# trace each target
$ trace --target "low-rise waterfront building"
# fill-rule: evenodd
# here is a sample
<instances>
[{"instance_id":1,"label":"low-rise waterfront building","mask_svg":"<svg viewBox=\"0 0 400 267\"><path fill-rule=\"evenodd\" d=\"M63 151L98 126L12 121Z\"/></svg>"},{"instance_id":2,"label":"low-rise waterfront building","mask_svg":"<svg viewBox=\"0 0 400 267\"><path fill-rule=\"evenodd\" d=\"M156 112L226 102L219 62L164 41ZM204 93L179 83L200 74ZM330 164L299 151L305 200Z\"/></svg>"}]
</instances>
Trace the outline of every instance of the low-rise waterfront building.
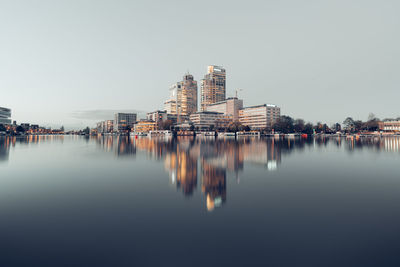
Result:
<instances>
[{"instance_id":1,"label":"low-rise waterfront building","mask_svg":"<svg viewBox=\"0 0 400 267\"><path fill-rule=\"evenodd\" d=\"M148 133L148 132L156 130L156 122L151 120L139 120L134 126L134 131L138 133Z\"/></svg>"},{"instance_id":2,"label":"low-rise waterfront building","mask_svg":"<svg viewBox=\"0 0 400 267\"><path fill-rule=\"evenodd\" d=\"M400 131L400 120L395 120L397 121L388 121L380 122L379 125L380 130L385 131L390 131L395 132Z\"/></svg>"},{"instance_id":3,"label":"low-rise waterfront building","mask_svg":"<svg viewBox=\"0 0 400 267\"><path fill-rule=\"evenodd\" d=\"M221 113L232 116L234 122L239 120L239 110L243 108L243 100L239 99L236 97L230 97L223 101L222 101L212 104L205 106L206 111L212 111Z\"/></svg>"},{"instance_id":4,"label":"low-rise waterfront building","mask_svg":"<svg viewBox=\"0 0 400 267\"><path fill-rule=\"evenodd\" d=\"M11 109L6 108L4 107L0 107L0 124L11 124L11 118L10 120L11 114Z\"/></svg>"},{"instance_id":5,"label":"low-rise waterfront building","mask_svg":"<svg viewBox=\"0 0 400 267\"><path fill-rule=\"evenodd\" d=\"M133 128L137 120L137 114L135 113L116 113L114 118L113 127L113 131L119 133L128 131L128 130Z\"/></svg>"},{"instance_id":6,"label":"low-rise waterfront building","mask_svg":"<svg viewBox=\"0 0 400 267\"><path fill-rule=\"evenodd\" d=\"M191 120L196 128L196 129L203 130L209 130L211 126L212 127L216 129L223 128L227 128L229 124L233 121L233 119L231 115L227 115L223 113L210 111L204 111L202 112L197 112L193 114L190 115L190 122Z\"/></svg>"},{"instance_id":7,"label":"low-rise waterfront building","mask_svg":"<svg viewBox=\"0 0 400 267\"><path fill-rule=\"evenodd\" d=\"M280 109L278 106L269 104L260 105L243 108L239 110L239 122L243 125L247 125L253 130L271 129L273 124L280 116Z\"/></svg>"}]
</instances>

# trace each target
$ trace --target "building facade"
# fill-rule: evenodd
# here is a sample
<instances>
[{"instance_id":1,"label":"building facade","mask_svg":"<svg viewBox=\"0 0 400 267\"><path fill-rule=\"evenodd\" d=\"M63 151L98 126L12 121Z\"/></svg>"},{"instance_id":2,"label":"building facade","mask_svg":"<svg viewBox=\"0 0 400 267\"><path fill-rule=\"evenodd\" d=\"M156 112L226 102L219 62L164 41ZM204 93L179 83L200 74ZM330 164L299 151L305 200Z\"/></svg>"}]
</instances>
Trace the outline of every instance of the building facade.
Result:
<instances>
[{"instance_id":1,"label":"building facade","mask_svg":"<svg viewBox=\"0 0 400 267\"><path fill-rule=\"evenodd\" d=\"M135 122L136 124L137 118L137 114L135 113L116 113L114 117L113 127L113 131L121 133L122 132L127 132L129 128L130 129L133 129Z\"/></svg>"},{"instance_id":2,"label":"building facade","mask_svg":"<svg viewBox=\"0 0 400 267\"><path fill-rule=\"evenodd\" d=\"M211 65L212 66L208 66L208 70L204 78L201 82L201 111L206 111L206 106L219 102L224 101L226 97L226 72L224 68L219 66L215 66Z\"/></svg>"},{"instance_id":3,"label":"building facade","mask_svg":"<svg viewBox=\"0 0 400 267\"><path fill-rule=\"evenodd\" d=\"M215 129L222 128L227 128L229 124L233 121L232 116L217 112L208 111L204 111L202 112L198 112L191 115L190 116L190 121L195 125L196 129L203 130L209 130L211 126Z\"/></svg>"},{"instance_id":4,"label":"building facade","mask_svg":"<svg viewBox=\"0 0 400 267\"><path fill-rule=\"evenodd\" d=\"M271 129L273 124L280 116L280 109L277 105L265 104L263 105L253 106L244 108L239 111L239 122L243 125L247 125L253 130Z\"/></svg>"},{"instance_id":5,"label":"building facade","mask_svg":"<svg viewBox=\"0 0 400 267\"><path fill-rule=\"evenodd\" d=\"M212 111L221 113L232 116L234 122L239 120L239 110L243 108L243 100L239 99L236 97L230 97L232 98L227 98L226 100L212 104L206 106L206 111Z\"/></svg>"},{"instance_id":6,"label":"building facade","mask_svg":"<svg viewBox=\"0 0 400 267\"><path fill-rule=\"evenodd\" d=\"M386 131L390 131L395 132L400 131L400 120L396 120L398 121L390 121L380 122L379 125L380 130Z\"/></svg>"},{"instance_id":7,"label":"building facade","mask_svg":"<svg viewBox=\"0 0 400 267\"><path fill-rule=\"evenodd\" d=\"M10 120L11 114L11 109L6 108L2 107L0 107L0 124L11 124L11 118Z\"/></svg>"},{"instance_id":8,"label":"building facade","mask_svg":"<svg viewBox=\"0 0 400 267\"><path fill-rule=\"evenodd\" d=\"M148 133L148 132L156 130L156 122L151 120L139 120L134 126L134 131L137 133Z\"/></svg>"},{"instance_id":9,"label":"building facade","mask_svg":"<svg viewBox=\"0 0 400 267\"><path fill-rule=\"evenodd\" d=\"M106 120L97 123L97 132L102 134L107 133L112 133L113 131L113 120Z\"/></svg>"},{"instance_id":10,"label":"building facade","mask_svg":"<svg viewBox=\"0 0 400 267\"><path fill-rule=\"evenodd\" d=\"M181 115L186 116L184 115L189 115L197 111L197 94L198 88L197 83L191 74L187 74L183 76L183 80L178 82L174 84L170 87L170 96L168 100L164 104L164 108L168 114L175 114L179 116Z\"/></svg>"}]
</instances>

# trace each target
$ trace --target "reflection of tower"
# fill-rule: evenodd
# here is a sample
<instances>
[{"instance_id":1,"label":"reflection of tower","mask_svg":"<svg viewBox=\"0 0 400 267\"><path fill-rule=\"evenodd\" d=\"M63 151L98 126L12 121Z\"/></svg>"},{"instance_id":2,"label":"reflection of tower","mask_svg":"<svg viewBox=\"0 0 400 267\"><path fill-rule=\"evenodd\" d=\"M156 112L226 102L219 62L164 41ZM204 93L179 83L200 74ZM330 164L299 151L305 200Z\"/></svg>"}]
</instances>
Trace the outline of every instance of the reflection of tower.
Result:
<instances>
[{"instance_id":1,"label":"reflection of tower","mask_svg":"<svg viewBox=\"0 0 400 267\"><path fill-rule=\"evenodd\" d=\"M215 207L220 207L226 200L226 170L221 168L215 168L204 159L202 161L202 191L206 197L206 203L208 211L212 211Z\"/></svg>"},{"instance_id":2,"label":"reflection of tower","mask_svg":"<svg viewBox=\"0 0 400 267\"><path fill-rule=\"evenodd\" d=\"M276 170L278 165L281 161L281 153L279 145L275 144L275 140L273 139L267 141L267 169L270 170Z\"/></svg>"},{"instance_id":3,"label":"reflection of tower","mask_svg":"<svg viewBox=\"0 0 400 267\"><path fill-rule=\"evenodd\" d=\"M176 177L177 187L181 187L185 195L191 195L196 187L197 185L197 161L190 157L189 153L185 151L178 151L178 157L176 173Z\"/></svg>"},{"instance_id":4,"label":"reflection of tower","mask_svg":"<svg viewBox=\"0 0 400 267\"><path fill-rule=\"evenodd\" d=\"M194 190L197 186L197 158L190 156L190 150L183 149L178 145L175 151L170 153L166 155L164 163L165 168L169 170L170 176L170 181L172 184L176 184L177 188L182 188L183 193L186 195L193 195Z\"/></svg>"}]
</instances>

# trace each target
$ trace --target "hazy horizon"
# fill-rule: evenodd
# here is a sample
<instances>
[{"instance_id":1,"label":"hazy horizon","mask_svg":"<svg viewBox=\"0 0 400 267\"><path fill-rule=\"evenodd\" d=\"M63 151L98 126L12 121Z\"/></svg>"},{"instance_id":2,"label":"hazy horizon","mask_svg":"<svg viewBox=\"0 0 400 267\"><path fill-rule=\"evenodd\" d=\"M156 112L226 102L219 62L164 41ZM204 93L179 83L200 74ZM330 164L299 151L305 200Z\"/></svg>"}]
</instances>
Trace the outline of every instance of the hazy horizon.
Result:
<instances>
[{"instance_id":1,"label":"hazy horizon","mask_svg":"<svg viewBox=\"0 0 400 267\"><path fill-rule=\"evenodd\" d=\"M43 0L39 1L3 1L0 5L0 93L0 106L12 108L12 120L71 128L93 125L101 113L105 116L116 110L137 110L143 113L162 108L171 84L180 80L188 70L199 84L209 65L222 65L227 71L227 96L233 96L237 88L243 89L239 94L246 106L269 103L280 105L282 114L315 122L320 121L330 123L341 122L348 116L365 121L370 111L380 118L399 117L400 81L400 39L398 32L400 21L398 14L400 1L249 1L238 3L230 1L203 1L199 2L175 1L57 1Z\"/></svg>"}]
</instances>

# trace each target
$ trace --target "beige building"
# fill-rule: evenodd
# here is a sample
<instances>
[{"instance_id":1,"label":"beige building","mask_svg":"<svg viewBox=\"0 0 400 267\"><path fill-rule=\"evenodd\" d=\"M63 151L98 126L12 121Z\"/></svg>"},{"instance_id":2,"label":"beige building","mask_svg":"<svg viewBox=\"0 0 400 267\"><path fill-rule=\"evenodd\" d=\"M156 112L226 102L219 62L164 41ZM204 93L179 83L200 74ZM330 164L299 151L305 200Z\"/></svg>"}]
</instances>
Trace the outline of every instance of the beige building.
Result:
<instances>
[{"instance_id":1,"label":"beige building","mask_svg":"<svg viewBox=\"0 0 400 267\"><path fill-rule=\"evenodd\" d=\"M212 111L221 113L232 116L234 122L239 120L239 110L243 108L243 100L239 99L236 97L230 97L223 101L212 104L206 106L206 111Z\"/></svg>"},{"instance_id":2,"label":"beige building","mask_svg":"<svg viewBox=\"0 0 400 267\"><path fill-rule=\"evenodd\" d=\"M379 125L380 130L387 131L391 131L395 132L396 131L400 131L400 120L396 121L390 121L380 122Z\"/></svg>"},{"instance_id":3,"label":"beige building","mask_svg":"<svg viewBox=\"0 0 400 267\"><path fill-rule=\"evenodd\" d=\"M189 115L197 111L197 89L198 91L197 81L194 80L192 74L187 74L183 76L183 80L174 84L170 88L170 97L164 104L164 108L168 114L175 114L179 116L181 115L186 116L184 115Z\"/></svg>"},{"instance_id":4,"label":"beige building","mask_svg":"<svg viewBox=\"0 0 400 267\"><path fill-rule=\"evenodd\" d=\"M134 131L138 133L148 133L148 132L156 130L156 122L151 120L139 120L134 126Z\"/></svg>"},{"instance_id":5,"label":"beige building","mask_svg":"<svg viewBox=\"0 0 400 267\"><path fill-rule=\"evenodd\" d=\"M273 124L280 116L280 108L275 105L267 104L262 105L254 106L244 108L239 111L239 121L242 125L246 125L255 130L260 129L271 128Z\"/></svg>"},{"instance_id":6,"label":"beige building","mask_svg":"<svg viewBox=\"0 0 400 267\"><path fill-rule=\"evenodd\" d=\"M207 130L211 128L209 127L214 127L215 129L228 127L229 123L233 121L232 116L223 114L223 113L208 111L204 111L202 112L198 112L191 115L190 116L190 120L194 125L194 126L200 130Z\"/></svg>"},{"instance_id":7,"label":"beige building","mask_svg":"<svg viewBox=\"0 0 400 267\"><path fill-rule=\"evenodd\" d=\"M201 111L206 111L206 106L219 102L224 101L226 97L226 72L224 68L219 66L215 66L211 65L212 66L208 66L208 70L204 78L201 82Z\"/></svg>"}]
</instances>

